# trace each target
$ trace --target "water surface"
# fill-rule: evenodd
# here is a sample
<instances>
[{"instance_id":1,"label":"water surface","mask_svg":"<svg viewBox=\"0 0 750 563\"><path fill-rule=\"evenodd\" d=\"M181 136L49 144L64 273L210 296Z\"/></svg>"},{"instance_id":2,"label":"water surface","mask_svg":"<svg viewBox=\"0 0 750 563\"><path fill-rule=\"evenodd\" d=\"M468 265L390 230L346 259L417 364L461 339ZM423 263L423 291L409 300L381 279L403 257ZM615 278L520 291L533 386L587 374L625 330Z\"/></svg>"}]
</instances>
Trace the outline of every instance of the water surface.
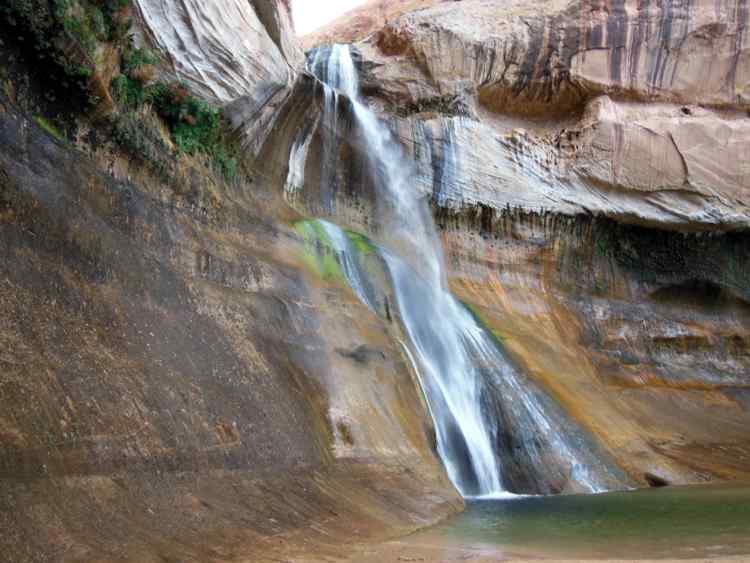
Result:
<instances>
[{"instance_id":1,"label":"water surface","mask_svg":"<svg viewBox=\"0 0 750 563\"><path fill-rule=\"evenodd\" d=\"M547 497L523 497L501 500L469 501L465 512L450 521L391 544L391 548L382 554L382 561L398 560L451 561L466 557L473 561L494 561L523 558L583 560L632 559L713 559L733 555L750 562L750 486L698 486L666 488L602 494Z\"/></svg>"}]
</instances>

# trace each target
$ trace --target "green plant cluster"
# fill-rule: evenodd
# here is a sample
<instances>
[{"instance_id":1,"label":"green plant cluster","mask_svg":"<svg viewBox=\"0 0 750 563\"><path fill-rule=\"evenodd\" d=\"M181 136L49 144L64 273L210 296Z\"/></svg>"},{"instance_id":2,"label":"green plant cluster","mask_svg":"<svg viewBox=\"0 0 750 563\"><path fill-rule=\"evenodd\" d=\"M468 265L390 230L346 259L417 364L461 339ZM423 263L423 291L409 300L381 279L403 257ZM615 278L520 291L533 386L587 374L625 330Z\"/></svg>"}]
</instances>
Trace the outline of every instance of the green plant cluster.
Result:
<instances>
[{"instance_id":1,"label":"green plant cluster","mask_svg":"<svg viewBox=\"0 0 750 563\"><path fill-rule=\"evenodd\" d=\"M172 85L158 84L151 89L149 97L157 114L167 123L178 151L192 155L202 153L209 156L215 170L228 180L234 179L237 173L237 162L224 135L224 129L220 110L189 94L183 85Z\"/></svg>"},{"instance_id":2,"label":"green plant cluster","mask_svg":"<svg viewBox=\"0 0 750 563\"><path fill-rule=\"evenodd\" d=\"M54 0L56 18L62 23L64 30L82 46L89 56L92 56L99 42L115 41L124 37L130 22L117 22L116 14L128 5L129 0L106 0L102 2L80 2L76 0Z\"/></svg>"},{"instance_id":3,"label":"green plant cluster","mask_svg":"<svg viewBox=\"0 0 750 563\"><path fill-rule=\"evenodd\" d=\"M130 4L130 0L106 0L100 2L101 10L109 35L109 40L115 42L125 38L130 28L131 21L126 18L122 19L117 17L119 13L123 11Z\"/></svg>"},{"instance_id":4,"label":"green plant cluster","mask_svg":"<svg viewBox=\"0 0 750 563\"><path fill-rule=\"evenodd\" d=\"M35 122L45 131L53 137L59 141L64 141L65 137L59 129L47 119L42 116L38 115L34 117Z\"/></svg>"},{"instance_id":5,"label":"green plant cluster","mask_svg":"<svg viewBox=\"0 0 750 563\"><path fill-rule=\"evenodd\" d=\"M194 154L200 151L205 151L219 142L221 131L221 115L219 110L210 106L207 102L191 96L183 86L158 84L151 91L149 96L154 108L160 117L168 124L177 146L180 151L190 154Z\"/></svg>"},{"instance_id":6,"label":"green plant cluster","mask_svg":"<svg viewBox=\"0 0 750 563\"><path fill-rule=\"evenodd\" d=\"M150 50L135 48L132 44L128 44L123 50L121 60L121 69L122 73L112 80L110 88L114 99L122 106L128 109L135 109L150 101L153 93L144 86L144 77L142 73L145 67L158 63L158 59Z\"/></svg>"},{"instance_id":7,"label":"green plant cluster","mask_svg":"<svg viewBox=\"0 0 750 563\"><path fill-rule=\"evenodd\" d=\"M158 62L158 58L150 49L139 49L130 45L122 52L121 69L126 76L132 76L144 67L148 65L153 65Z\"/></svg>"},{"instance_id":8,"label":"green plant cluster","mask_svg":"<svg viewBox=\"0 0 750 563\"><path fill-rule=\"evenodd\" d=\"M6 0L0 8L0 14L5 25L32 40L32 46L42 58L49 58L61 67L69 76L77 78L90 76L95 68L95 54L97 45L101 42L111 41L127 27L127 22L116 23L116 15L130 0L104 0L96 3L83 0Z\"/></svg>"},{"instance_id":9,"label":"green plant cluster","mask_svg":"<svg viewBox=\"0 0 750 563\"><path fill-rule=\"evenodd\" d=\"M123 149L150 166L156 172L166 178L169 171L170 161L165 157L171 153L163 141L159 133L155 128L147 126L140 117L133 112L127 112L116 119L113 130L114 139Z\"/></svg>"},{"instance_id":10,"label":"green plant cluster","mask_svg":"<svg viewBox=\"0 0 750 563\"><path fill-rule=\"evenodd\" d=\"M147 103L151 105L156 113L167 125L178 151L189 155L204 154L210 158L213 168L230 182L237 176L237 161L226 139L220 110L191 95L183 85L175 84L169 85L161 83L150 86L145 86L133 76L143 66L155 62L152 54L134 48L127 57L123 57L123 71L129 73L118 76L112 83L112 91L115 98L121 105L132 110Z\"/></svg>"},{"instance_id":11,"label":"green plant cluster","mask_svg":"<svg viewBox=\"0 0 750 563\"><path fill-rule=\"evenodd\" d=\"M136 134L133 123L143 113L138 110L149 105L167 125L178 152L191 155L204 154L209 158L214 169L229 181L237 176L238 167L232 143L227 139L220 110L190 95L183 85L149 84L154 70L150 67L159 61L150 50L135 48L128 34L130 23L127 8L131 0L3 0L0 5L0 31L6 30L35 51L40 60L51 61L76 83L89 104L98 101L87 78L97 70L97 46L106 43L113 45L121 51L120 74L113 79L110 88L113 98L122 111L115 121L115 137L125 148L150 161L155 158L155 151L164 147L155 146L151 134L148 139Z\"/></svg>"},{"instance_id":12,"label":"green plant cluster","mask_svg":"<svg viewBox=\"0 0 750 563\"><path fill-rule=\"evenodd\" d=\"M367 256L375 252L376 252L376 245L367 237L354 231L349 230L345 230L347 237L354 246L359 254L363 256Z\"/></svg>"},{"instance_id":13,"label":"green plant cluster","mask_svg":"<svg viewBox=\"0 0 750 563\"><path fill-rule=\"evenodd\" d=\"M133 109L142 105L147 101L146 92L140 83L123 74L114 77L110 85L110 90L115 101L124 108Z\"/></svg>"},{"instance_id":14,"label":"green plant cluster","mask_svg":"<svg viewBox=\"0 0 750 563\"><path fill-rule=\"evenodd\" d=\"M336 257L336 253L332 243L322 225L316 220L307 220L294 223L295 230L304 238L306 245L306 252L303 256L304 260L311 269L321 278L326 280L333 279L345 279L344 274Z\"/></svg>"}]
</instances>

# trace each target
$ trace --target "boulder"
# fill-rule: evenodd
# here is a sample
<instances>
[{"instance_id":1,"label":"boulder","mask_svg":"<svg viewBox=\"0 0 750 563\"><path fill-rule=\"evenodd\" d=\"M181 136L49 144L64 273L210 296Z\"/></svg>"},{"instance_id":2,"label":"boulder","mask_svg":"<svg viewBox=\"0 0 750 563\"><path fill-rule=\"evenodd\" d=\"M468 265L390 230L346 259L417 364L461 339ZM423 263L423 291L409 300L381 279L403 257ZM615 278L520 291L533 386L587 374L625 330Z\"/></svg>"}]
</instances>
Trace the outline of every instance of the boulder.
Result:
<instances>
[{"instance_id":1,"label":"boulder","mask_svg":"<svg viewBox=\"0 0 750 563\"><path fill-rule=\"evenodd\" d=\"M168 69L174 78L186 82L194 92L223 104L245 96L253 95L257 88L269 84L290 85L304 62L300 49L290 37L291 23L288 8L285 3L268 0L224 0L208 3L190 0L181 3L164 0L136 0L135 4L140 30L144 40L164 55L168 62Z\"/></svg>"}]
</instances>

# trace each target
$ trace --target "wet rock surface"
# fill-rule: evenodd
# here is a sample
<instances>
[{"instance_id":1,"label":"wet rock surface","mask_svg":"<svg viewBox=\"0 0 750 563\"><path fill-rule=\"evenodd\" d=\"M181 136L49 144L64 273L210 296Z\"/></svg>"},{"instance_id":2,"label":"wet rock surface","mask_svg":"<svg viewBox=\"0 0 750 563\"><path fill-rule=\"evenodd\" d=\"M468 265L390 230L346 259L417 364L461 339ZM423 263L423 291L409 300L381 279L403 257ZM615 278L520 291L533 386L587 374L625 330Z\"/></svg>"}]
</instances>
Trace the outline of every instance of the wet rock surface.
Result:
<instances>
[{"instance_id":1,"label":"wet rock surface","mask_svg":"<svg viewBox=\"0 0 750 563\"><path fill-rule=\"evenodd\" d=\"M607 444L633 478L644 484L655 479L678 483L748 478L747 405L743 389L748 385L746 256L749 185L744 163L749 146L745 97L747 11L743 2L598 3L561 1L536 3L466 2L441 4L401 17L358 46L364 90L420 165L414 186L432 200L445 245L451 286L458 297L475 306L521 365L550 390L582 424Z\"/></svg>"},{"instance_id":2,"label":"wet rock surface","mask_svg":"<svg viewBox=\"0 0 750 563\"><path fill-rule=\"evenodd\" d=\"M473 303L517 361L546 385L576 419L608 445L621 464L639 483L653 482L646 473L672 483L749 479L750 446L746 434L749 412L743 398L750 371L746 342L750 327L747 312L747 234L688 236L583 218L564 220L541 216L476 214L454 215L447 211L439 220L451 270L451 288L465 301Z\"/></svg>"},{"instance_id":3,"label":"wet rock surface","mask_svg":"<svg viewBox=\"0 0 750 563\"><path fill-rule=\"evenodd\" d=\"M296 213L282 201L283 187L261 173L225 179L199 159L152 152L153 161L169 163L170 176L119 149L106 125L89 129L86 142L73 141L33 116L34 90L0 94L0 410L0 555L2 561L179 561L262 560L341 551L343 543L401 535L457 512L462 505L433 451L428 417L406 359L387 334L387 324L368 311L335 280L320 280L305 265L303 241L289 223ZM372 350L364 363L339 350Z\"/></svg>"}]
</instances>

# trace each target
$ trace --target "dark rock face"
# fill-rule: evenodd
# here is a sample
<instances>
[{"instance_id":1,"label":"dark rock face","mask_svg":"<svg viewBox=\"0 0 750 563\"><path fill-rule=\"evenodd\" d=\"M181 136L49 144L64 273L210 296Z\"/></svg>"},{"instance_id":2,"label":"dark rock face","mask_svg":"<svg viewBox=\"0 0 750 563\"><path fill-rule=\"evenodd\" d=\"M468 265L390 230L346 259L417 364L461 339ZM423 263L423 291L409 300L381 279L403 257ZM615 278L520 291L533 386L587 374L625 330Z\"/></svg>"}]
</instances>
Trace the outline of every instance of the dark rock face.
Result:
<instances>
[{"instance_id":1,"label":"dark rock face","mask_svg":"<svg viewBox=\"0 0 750 563\"><path fill-rule=\"evenodd\" d=\"M203 306L191 286L209 283L244 296L244 307L225 310L226 316L288 323L299 311L288 310L278 319L273 296L258 295L267 283L289 291L293 299L303 299L305 290L291 272L247 254L230 262L211 255L216 250L191 242L180 222L191 215L154 201L134 186L100 175L75 152L65 151L14 113L5 113L2 123L3 206L6 211L3 233L3 278L8 289L3 300L9 371L4 395L11 433L29 447L10 447L2 457L5 476L111 472L136 464L170 465L170 458L209 466L319 463L321 454L307 438L298 434L300 425L310 424L311 409L298 399L306 391L293 379L266 379L262 363L250 370L221 327L200 312ZM251 431L259 441L253 453L242 447L210 453L222 418L232 421L237 433ZM294 354L275 343L269 334L253 334L250 324L237 336L252 341L261 336L276 366L294 361ZM34 393L39 406L29 410L22 381L35 381L42 372L55 377ZM272 396L278 394L292 402L276 413L288 420L280 430L264 421L274 414ZM249 217L243 223L256 236L273 240L279 233ZM141 440L162 447L167 458L137 455ZM211 423L199 431L184 408L196 406ZM98 415L115 407L127 413L122 428ZM67 427L73 414L97 420L89 431ZM132 242L146 239L148 245L139 253ZM275 447L283 434L291 440L286 448ZM183 275L169 266L170 262L185 264ZM39 426L41 408L46 409L46 424ZM206 387L202 396L194 396L195 385ZM23 437L23 429L35 428L34 436ZM107 388L97 405L88 397L96 397ZM227 396L234 397L229 404L218 405ZM44 407L43 396L56 405ZM133 459L121 455L132 448ZM88 441L85 434L103 435ZM55 447L49 452L44 437Z\"/></svg>"}]
</instances>

